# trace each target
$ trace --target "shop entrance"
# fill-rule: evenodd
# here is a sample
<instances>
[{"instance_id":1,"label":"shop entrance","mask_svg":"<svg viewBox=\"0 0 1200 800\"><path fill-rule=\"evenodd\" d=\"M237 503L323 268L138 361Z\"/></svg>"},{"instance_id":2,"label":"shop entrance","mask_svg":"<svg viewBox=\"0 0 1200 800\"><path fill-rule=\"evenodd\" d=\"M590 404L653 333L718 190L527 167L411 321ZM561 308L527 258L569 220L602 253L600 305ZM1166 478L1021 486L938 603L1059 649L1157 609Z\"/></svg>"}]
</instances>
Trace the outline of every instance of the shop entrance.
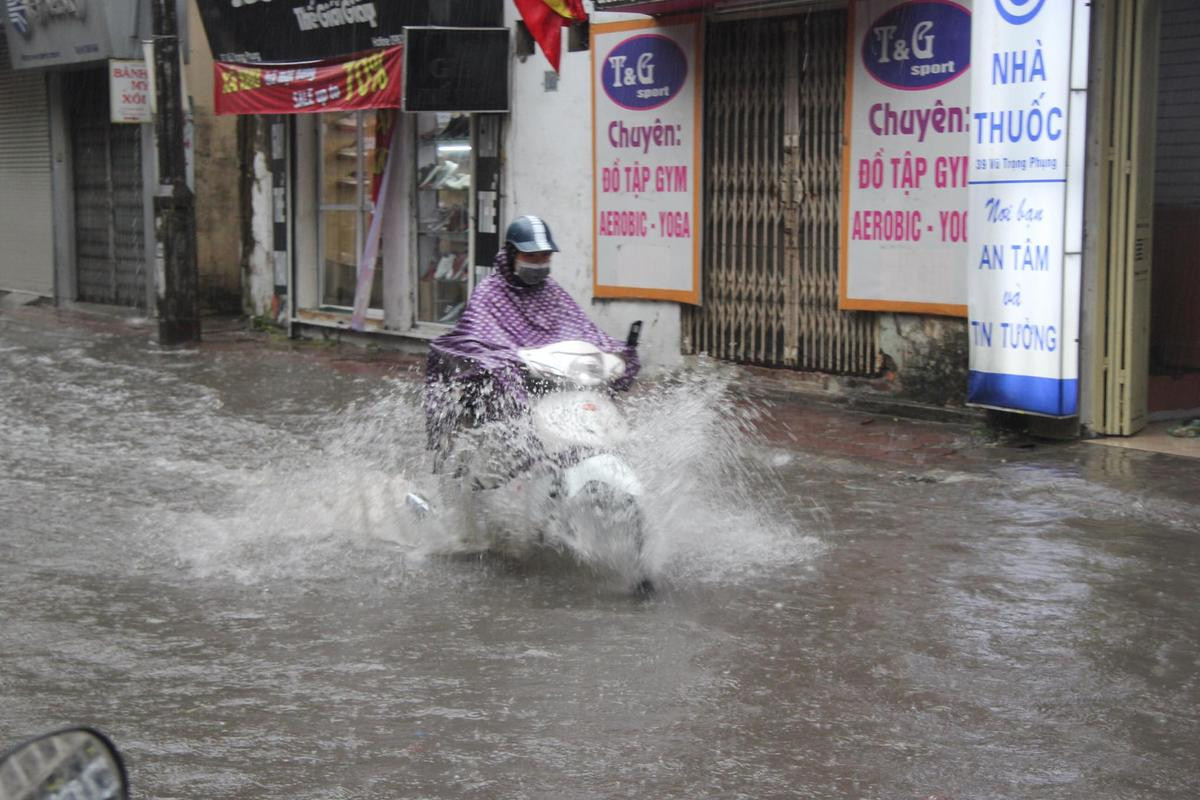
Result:
<instances>
[{"instance_id":1,"label":"shop entrance","mask_svg":"<svg viewBox=\"0 0 1200 800\"><path fill-rule=\"evenodd\" d=\"M70 118L73 173L77 300L143 308L148 306L146 232L140 125L119 125L110 123L108 78L105 68L72 73L64 83Z\"/></svg>"},{"instance_id":2,"label":"shop entrance","mask_svg":"<svg viewBox=\"0 0 1200 800\"><path fill-rule=\"evenodd\" d=\"M485 274L473 269L472 207L476 124L470 114L454 112L416 112L390 116L376 110L319 114L316 132L318 183L319 304L302 276L298 300L305 321L313 320L312 311L327 314L348 314L356 299L359 261L372 224L379 224L379 243L366 317L386 329L408 331L419 325L453 325L463 313L474 280ZM388 192L392 200L380 196L384 166L388 163L395 174ZM400 128L394 141L390 132L393 118ZM384 210L378 221L373 213L378 202Z\"/></svg>"},{"instance_id":3,"label":"shop entrance","mask_svg":"<svg viewBox=\"0 0 1200 800\"><path fill-rule=\"evenodd\" d=\"M1153 224L1154 244L1152 251L1148 379L1148 408L1151 418L1200 415L1200 7L1190 0L1167 0L1163 3L1159 52Z\"/></svg>"},{"instance_id":4,"label":"shop entrance","mask_svg":"<svg viewBox=\"0 0 1200 800\"><path fill-rule=\"evenodd\" d=\"M875 316L867 312L843 312L838 309L838 253L844 105L847 13L837 10L778 17L759 17L708 24L705 43L707 63L721 66L710 70L705 79L705 153L703 273L702 306L685 309L683 350L741 362L835 373L873 374L877 349Z\"/></svg>"},{"instance_id":5,"label":"shop entrance","mask_svg":"<svg viewBox=\"0 0 1200 800\"><path fill-rule=\"evenodd\" d=\"M322 158L318 164L320 170L319 227L320 247L323 257L320 263L322 308L349 308L353 306L357 287L358 262L370 226L375 183L377 150L388 145L379 139L390 129L391 117L373 110L325 113L318 117ZM373 277L368 305L375 309L382 309L382 258L378 258Z\"/></svg>"},{"instance_id":6,"label":"shop entrance","mask_svg":"<svg viewBox=\"0 0 1200 800\"><path fill-rule=\"evenodd\" d=\"M1105 267L1102 354L1100 404L1096 418L1098 433L1133 435L1153 420L1200 415L1200 265L1200 8L1187 0L1140 0L1128 3L1106 3L1103 7L1104 50L1094 56L1108 59L1109 71L1102 96L1104 115L1103 151L1108 155L1099 190L1104 207L1102 247Z\"/></svg>"}]
</instances>

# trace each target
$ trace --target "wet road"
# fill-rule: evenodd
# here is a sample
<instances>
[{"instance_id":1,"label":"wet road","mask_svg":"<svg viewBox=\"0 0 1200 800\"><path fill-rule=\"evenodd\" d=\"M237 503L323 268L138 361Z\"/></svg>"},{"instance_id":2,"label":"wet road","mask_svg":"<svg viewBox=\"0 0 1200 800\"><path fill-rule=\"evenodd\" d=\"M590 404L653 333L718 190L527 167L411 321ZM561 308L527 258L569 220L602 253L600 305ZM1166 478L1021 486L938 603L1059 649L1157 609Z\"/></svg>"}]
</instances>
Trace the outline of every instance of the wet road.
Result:
<instances>
[{"instance_id":1,"label":"wet road","mask_svg":"<svg viewBox=\"0 0 1200 800\"><path fill-rule=\"evenodd\" d=\"M642 398L637 425L648 443L637 466L652 490L648 514L662 550L663 590L650 602L633 599L616 583L558 559L513 563L454 552L453 532L435 521L417 525L397 502L406 486L425 481L419 413L407 383L339 370L286 351L221 347L163 352L150 343L150 329L57 323L48 312L0 313L0 732L7 741L80 720L110 731L128 757L136 796L144 798L1190 798L1200 796L1200 529L1200 462L1083 445L1025 450L985 446L963 431L961 457L915 467L755 439L731 407L719 373Z\"/></svg>"}]
</instances>

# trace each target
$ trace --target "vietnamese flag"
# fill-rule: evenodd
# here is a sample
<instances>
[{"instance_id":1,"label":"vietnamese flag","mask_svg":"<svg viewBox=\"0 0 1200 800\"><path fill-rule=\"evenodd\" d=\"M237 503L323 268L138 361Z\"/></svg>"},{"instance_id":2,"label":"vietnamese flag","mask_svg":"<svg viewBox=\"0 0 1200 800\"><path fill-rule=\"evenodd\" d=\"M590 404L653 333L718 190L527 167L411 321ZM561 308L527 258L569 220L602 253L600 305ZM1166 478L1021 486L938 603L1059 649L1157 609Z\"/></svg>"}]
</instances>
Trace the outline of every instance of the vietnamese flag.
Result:
<instances>
[{"instance_id":1,"label":"vietnamese flag","mask_svg":"<svg viewBox=\"0 0 1200 800\"><path fill-rule=\"evenodd\" d=\"M587 14L582 4L582 0L513 0L531 34L543 51L554 70L559 71L561 48L561 30L564 23L587 20Z\"/></svg>"}]
</instances>

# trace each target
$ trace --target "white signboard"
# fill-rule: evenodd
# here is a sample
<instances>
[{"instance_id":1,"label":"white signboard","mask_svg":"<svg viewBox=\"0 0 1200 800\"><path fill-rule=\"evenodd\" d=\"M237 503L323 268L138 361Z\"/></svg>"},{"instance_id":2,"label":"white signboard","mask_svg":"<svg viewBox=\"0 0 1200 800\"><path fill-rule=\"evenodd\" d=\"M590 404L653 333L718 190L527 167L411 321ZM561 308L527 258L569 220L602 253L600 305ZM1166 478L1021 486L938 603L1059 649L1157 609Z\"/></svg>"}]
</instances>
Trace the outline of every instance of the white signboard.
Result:
<instances>
[{"instance_id":1,"label":"white signboard","mask_svg":"<svg viewBox=\"0 0 1200 800\"><path fill-rule=\"evenodd\" d=\"M1078 414L1078 325L1082 222L1082 197L1088 29L1088 0L980 0L975 9L972 40L974 57L970 162L969 253L967 259L970 351L969 404L1061 417Z\"/></svg>"},{"instance_id":2,"label":"white signboard","mask_svg":"<svg viewBox=\"0 0 1200 800\"><path fill-rule=\"evenodd\" d=\"M152 96L150 71L145 61L135 60L109 60L111 122L116 123L152 123L151 100Z\"/></svg>"},{"instance_id":3,"label":"white signboard","mask_svg":"<svg viewBox=\"0 0 1200 800\"><path fill-rule=\"evenodd\" d=\"M594 183L594 296L644 298L700 303L701 92L700 21L692 16L660 22L653 20L597 24L591 26Z\"/></svg>"},{"instance_id":4,"label":"white signboard","mask_svg":"<svg viewBox=\"0 0 1200 800\"><path fill-rule=\"evenodd\" d=\"M851 41L848 57L847 143L844 155L840 307L845 309L901 311L966 316L966 276L962 267L967 251L967 189L972 55L970 0L852 0Z\"/></svg>"},{"instance_id":5,"label":"white signboard","mask_svg":"<svg viewBox=\"0 0 1200 800\"><path fill-rule=\"evenodd\" d=\"M6 13L0 25L0 36L6 35L13 69L26 69L100 61L113 55L106 19L104 3L89 4L80 0L5 0L0 14ZM127 7L121 9L128 17L132 9Z\"/></svg>"}]
</instances>

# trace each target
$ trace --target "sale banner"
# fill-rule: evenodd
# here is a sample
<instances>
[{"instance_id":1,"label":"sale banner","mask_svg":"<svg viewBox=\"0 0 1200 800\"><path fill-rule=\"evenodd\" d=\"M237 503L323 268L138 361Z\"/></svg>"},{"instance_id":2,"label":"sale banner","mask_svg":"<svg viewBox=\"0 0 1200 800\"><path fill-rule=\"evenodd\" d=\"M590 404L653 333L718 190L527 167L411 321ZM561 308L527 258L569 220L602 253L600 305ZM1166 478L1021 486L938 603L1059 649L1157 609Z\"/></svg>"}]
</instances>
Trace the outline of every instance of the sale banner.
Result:
<instances>
[{"instance_id":1,"label":"sale banner","mask_svg":"<svg viewBox=\"0 0 1200 800\"><path fill-rule=\"evenodd\" d=\"M394 108L400 107L402 88L402 44L381 50L340 58L301 63L243 64L215 62L214 101L217 114L286 114Z\"/></svg>"}]
</instances>

